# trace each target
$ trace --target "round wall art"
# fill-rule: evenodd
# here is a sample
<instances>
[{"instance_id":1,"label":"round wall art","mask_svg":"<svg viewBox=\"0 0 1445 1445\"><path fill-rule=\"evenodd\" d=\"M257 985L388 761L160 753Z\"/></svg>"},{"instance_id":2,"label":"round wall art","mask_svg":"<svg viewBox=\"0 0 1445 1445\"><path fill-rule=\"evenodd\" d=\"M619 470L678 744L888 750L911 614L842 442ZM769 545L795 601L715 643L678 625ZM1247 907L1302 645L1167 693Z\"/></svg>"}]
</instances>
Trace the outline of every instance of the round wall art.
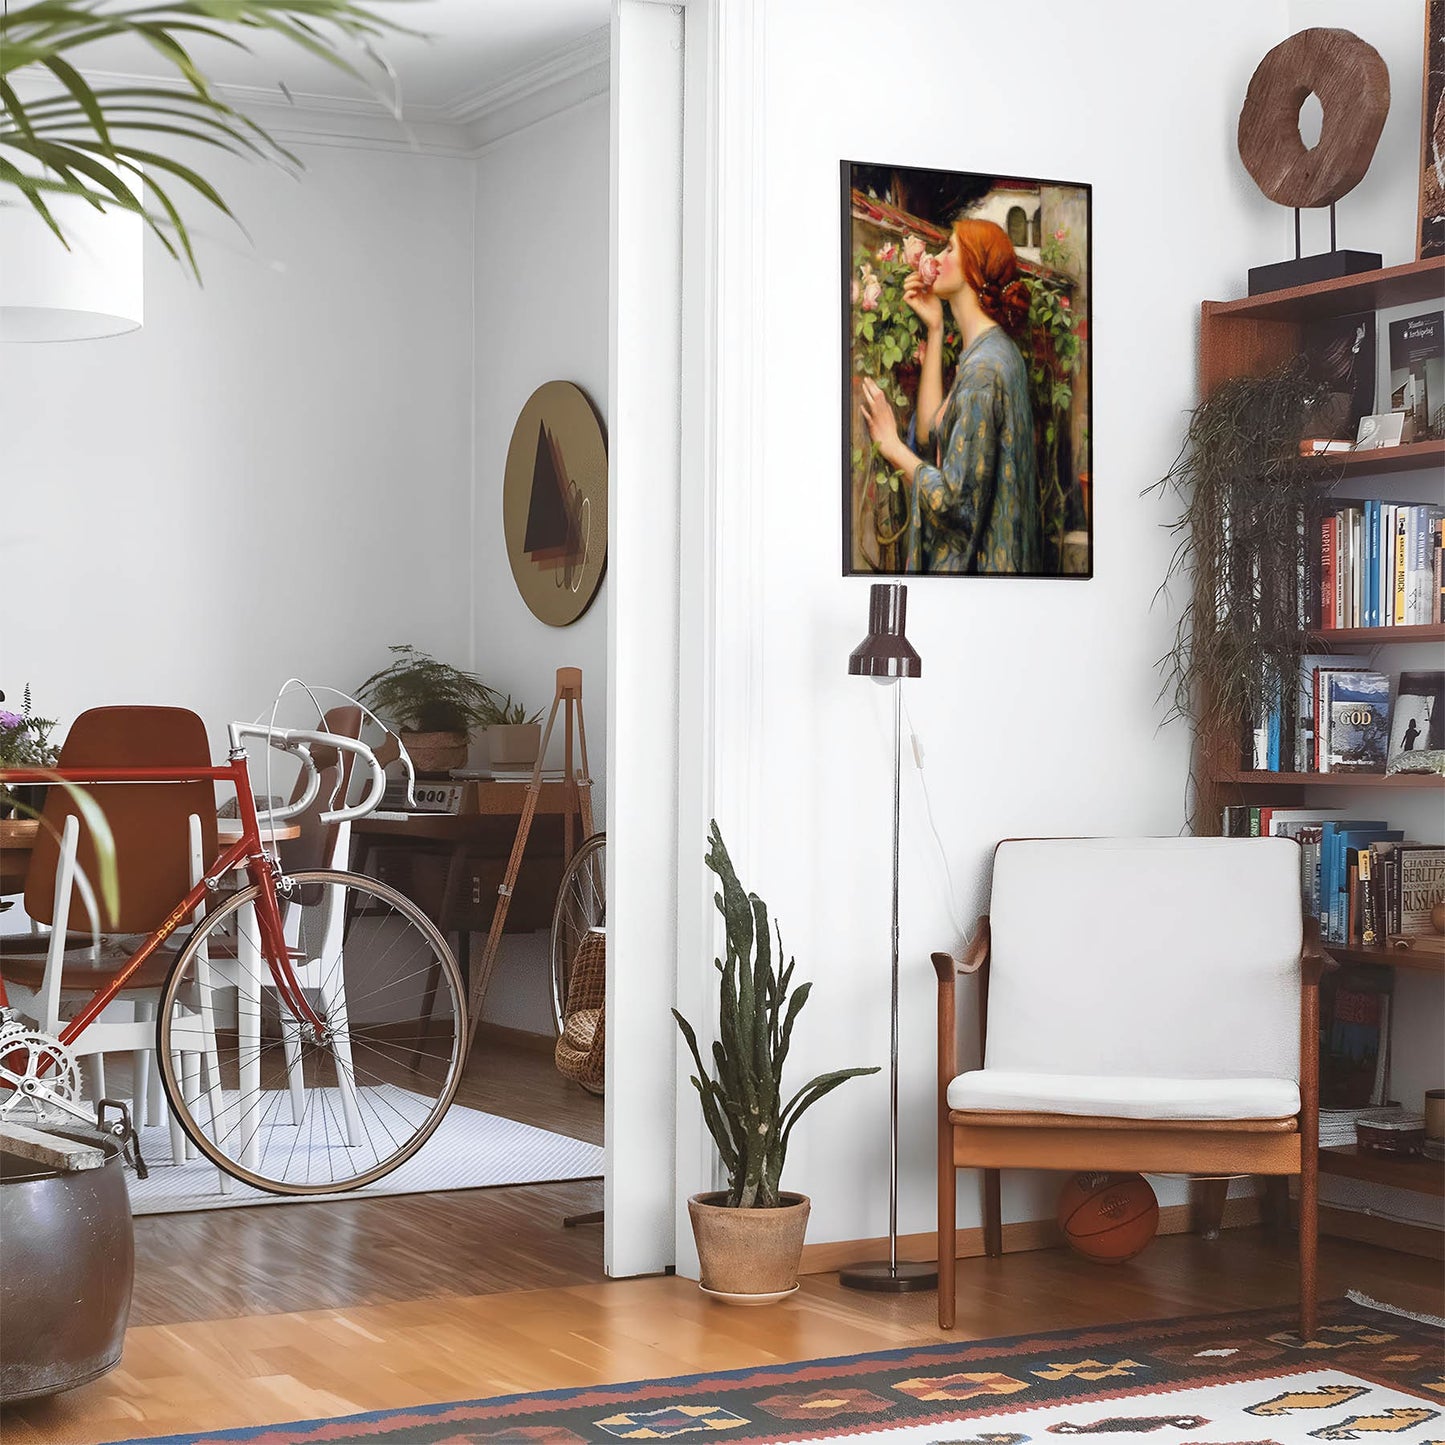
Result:
<instances>
[{"instance_id":1,"label":"round wall art","mask_svg":"<svg viewBox=\"0 0 1445 1445\"><path fill-rule=\"evenodd\" d=\"M550 626L567 626L583 614L593 600L605 569L607 530L607 455L601 421L586 394L572 382L552 381L536 390L520 412L508 449L503 486L503 517L506 546L516 586L533 614Z\"/></svg>"}]
</instances>

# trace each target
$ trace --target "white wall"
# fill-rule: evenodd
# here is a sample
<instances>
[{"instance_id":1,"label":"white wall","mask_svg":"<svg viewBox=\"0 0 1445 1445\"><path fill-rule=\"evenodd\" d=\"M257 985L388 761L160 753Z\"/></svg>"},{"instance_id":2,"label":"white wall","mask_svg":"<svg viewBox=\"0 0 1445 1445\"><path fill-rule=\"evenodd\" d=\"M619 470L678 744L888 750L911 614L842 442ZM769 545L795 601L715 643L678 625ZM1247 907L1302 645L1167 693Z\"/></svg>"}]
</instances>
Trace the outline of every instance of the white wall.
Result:
<instances>
[{"instance_id":1,"label":"white wall","mask_svg":"<svg viewBox=\"0 0 1445 1445\"><path fill-rule=\"evenodd\" d=\"M473 664L487 682L523 700L530 710L550 708L558 666L581 666L596 828L606 827L605 777L607 708L606 575L588 612L567 628L550 627L531 614L513 582L502 529L502 482L513 425L528 397L547 380L568 380L580 386L605 420L608 400L609 112L605 94L487 146L476 163L475 469L470 538L474 560ZM496 1022L545 1034L551 1028L546 936L506 935L484 1016ZM550 761L562 761L562 721L559 714Z\"/></svg>"},{"instance_id":2,"label":"white wall","mask_svg":"<svg viewBox=\"0 0 1445 1445\"><path fill-rule=\"evenodd\" d=\"M0 562L7 593L0 684L13 700L30 680L38 712L67 721L92 704L149 701L191 706L205 718L219 756L226 721L258 714L289 675L352 689L398 640L465 657L470 541L463 526L470 490L472 167L457 159L300 145L306 170L299 183L275 168L204 159L255 244L220 218L205 217L198 246L205 284L200 290L147 238L145 327L125 337L60 345L0 346L0 434L4 443ZM239 611L238 589L250 577L262 604Z\"/></svg>"},{"instance_id":3,"label":"white wall","mask_svg":"<svg viewBox=\"0 0 1445 1445\"><path fill-rule=\"evenodd\" d=\"M838 160L842 157L1093 182L1095 571L1093 581L919 579L909 585L909 627L925 670L906 695L924 747L931 799L963 914L971 921L987 897L989 850L1001 836L1061 833L1175 833L1185 825L1189 738L1182 725L1160 730L1158 659L1170 646L1178 603L1154 598L1170 559L1176 500L1139 496L1172 462L1194 393L1198 300L1242 294L1248 265L1279 254L1280 216L1245 176L1233 149L1237 111L1253 65L1286 30L1284 3L1237 0L1198 12L1136 0L1082 6L1046 0L1022 24L1014 11L937 3L913 7L890 39L900 58L875 75L880 15L866 0L840 0L825 11L802 0L770 0L765 8L761 233L769 239L764 283L756 299L762 461L753 485L763 596L750 599L763 721L751 748L761 781L735 803L721 787L720 824L753 811L755 847L738 861L744 880L770 902L802 973L818 982L794 1040L794 1079L842 1065L888 1062L889 777L888 694L845 676L845 657L865 631L868 580L839 576ZM933 1228L933 949L959 947L915 775L905 788L902 927L901 1232ZM887 1071L827 1098L793 1136L788 1181L814 1198L813 1241L874 1236L886 1230ZM1056 1186L1016 1176L1004 1194L1008 1218L1049 1215ZM965 1185L961 1221L977 1222L977 1207ZM679 1193L709 1183L683 1177Z\"/></svg>"}]
</instances>

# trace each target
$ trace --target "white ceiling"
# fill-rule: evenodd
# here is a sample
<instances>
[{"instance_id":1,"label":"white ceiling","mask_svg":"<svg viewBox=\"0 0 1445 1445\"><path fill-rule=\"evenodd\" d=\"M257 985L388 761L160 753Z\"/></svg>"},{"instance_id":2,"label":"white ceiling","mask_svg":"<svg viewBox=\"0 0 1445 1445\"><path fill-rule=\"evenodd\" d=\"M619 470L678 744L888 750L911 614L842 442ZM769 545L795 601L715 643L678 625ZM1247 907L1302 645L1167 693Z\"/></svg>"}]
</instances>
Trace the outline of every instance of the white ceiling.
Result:
<instances>
[{"instance_id":1,"label":"white ceiling","mask_svg":"<svg viewBox=\"0 0 1445 1445\"><path fill-rule=\"evenodd\" d=\"M394 36L377 46L398 74L405 110L440 115L529 71L609 25L610 0L369 0L377 12L426 37ZM195 45L193 56L209 79L223 86L274 91L281 82L300 102L349 102L365 98L385 81L358 55L358 68L367 71L371 86L268 33L259 30L248 41L250 53L225 45ZM72 59L89 72L158 76L175 74L145 43L103 43L73 53Z\"/></svg>"}]
</instances>

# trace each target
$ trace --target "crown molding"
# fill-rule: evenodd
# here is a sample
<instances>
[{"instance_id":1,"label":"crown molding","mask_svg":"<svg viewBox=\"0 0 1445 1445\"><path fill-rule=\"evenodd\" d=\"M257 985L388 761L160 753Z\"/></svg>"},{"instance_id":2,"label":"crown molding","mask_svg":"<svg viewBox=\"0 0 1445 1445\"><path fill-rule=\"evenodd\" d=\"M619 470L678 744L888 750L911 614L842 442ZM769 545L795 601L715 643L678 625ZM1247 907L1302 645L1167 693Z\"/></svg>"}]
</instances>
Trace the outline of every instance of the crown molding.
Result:
<instances>
[{"instance_id":1,"label":"crown molding","mask_svg":"<svg viewBox=\"0 0 1445 1445\"><path fill-rule=\"evenodd\" d=\"M558 49L500 83L466 94L442 109L441 120L482 129L485 139L499 138L486 123L504 111L525 109L528 103L549 98L549 91L565 96L581 88L585 93L545 111L548 115L606 89L610 71L610 27L601 27ZM524 125L544 117L535 111ZM602 84L597 87L598 71Z\"/></svg>"},{"instance_id":2,"label":"crown molding","mask_svg":"<svg viewBox=\"0 0 1445 1445\"><path fill-rule=\"evenodd\" d=\"M283 144L307 144L471 158L485 147L607 92L610 84L610 29L604 26L557 50L498 84L474 91L442 106L404 103L399 117L380 93L372 97L340 96L247 85L213 84L212 91ZM87 78L99 86L145 86L178 91L189 88L179 79L126 72L87 70ZM57 94L62 88L49 78L15 76L22 94Z\"/></svg>"}]
</instances>

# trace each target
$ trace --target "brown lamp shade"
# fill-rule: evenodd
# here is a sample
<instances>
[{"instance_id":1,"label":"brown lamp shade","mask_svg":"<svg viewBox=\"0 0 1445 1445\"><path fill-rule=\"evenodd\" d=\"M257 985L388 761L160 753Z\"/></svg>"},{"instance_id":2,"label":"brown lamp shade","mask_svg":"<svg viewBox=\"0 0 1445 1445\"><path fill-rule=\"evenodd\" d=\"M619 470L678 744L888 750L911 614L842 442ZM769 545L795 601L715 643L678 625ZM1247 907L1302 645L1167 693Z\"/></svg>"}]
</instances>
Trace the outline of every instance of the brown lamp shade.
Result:
<instances>
[{"instance_id":1,"label":"brown lamp shade","mask_svg":"<svg viewBox=\"0 0 1445 1445\"><path fill-rule=\"evenodd\" d=\"M876 583L871 585L868 635L849 656L848 669L850 675L866 676L881 680L921 677L922 660L905 636L907 587L900 583Z\"/></svg>"}]
</instances>

